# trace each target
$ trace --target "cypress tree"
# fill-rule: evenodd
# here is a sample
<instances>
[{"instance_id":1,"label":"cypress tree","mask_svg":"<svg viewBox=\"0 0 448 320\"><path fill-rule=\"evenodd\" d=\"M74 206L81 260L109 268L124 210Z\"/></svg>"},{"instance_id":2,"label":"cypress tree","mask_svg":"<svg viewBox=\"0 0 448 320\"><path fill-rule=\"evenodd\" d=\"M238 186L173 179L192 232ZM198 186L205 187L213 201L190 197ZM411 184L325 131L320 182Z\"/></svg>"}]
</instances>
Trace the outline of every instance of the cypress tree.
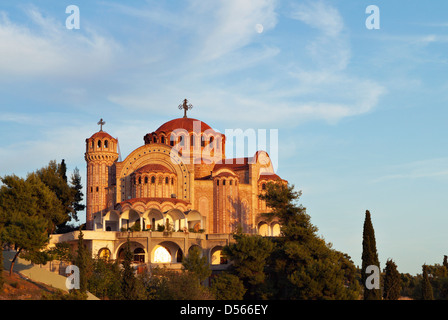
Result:
<instances>
[{"instance_id":1,"label":"cypress tree","mask_svg":"<svg viewBox=\"0 0 448 320\"><path fill-rule=\"evenodd\" d=\"M433 291L431 283L430 283L426 265L423 265L422 269L423 269L422 289L422 299L425 300L434 300Z\"/></svg>"},{"instance_id":2,"label":"cypress tree","mask_svg":"<svg viewBox=\"0 0 448 320\"><path fill-rule=\"evenodd\" d=\"M141 289L138 282L134 272L134 268L132 266L133 258L133 254L130 247L130 240L128 236L127 242L124 247L124 259L122 263L123 267L121 277L121 288L123 299L128 300L135 300L142 299Z\"/></svg>"},{"instance_id":3,"label":"cypress tree","mask_svg":"<svg viewBox=\"0 0 448 320\"><path fill-rule=\"evenodd\" d=\"M383 298L386 300L398 300L400 296L401 288L401 276L397 269L396 265L390 258L386 263L384 282L384 287Z\"/></svg>"},{"instance_id":4,"label":"cypress tree","mask_svg":"<svg viewBox=\"0 0 448 320\"><path fill-rule=\"evenodd\" d=\"M92 272L93 266L93 261L89 250L85 247L83 239L83 234L80 228L78 238L78 242L77 255L75 260L75 264L79 269L79 277L80 291L83 295L87 293L88 286L88 282Z\"/></svg>"},{"instance_id":5,"label":"cypress tree","mask_svg":"<svg viewBox=\"0 0 448 320\"><path fill-rule=\"evenodd\" d=\"M377 266L379 271L379 261L376 247L376 243L374 229L372 224L371 217L369 210L366 210L363 231L363 240L362 245L363 249L362 256L362 267L361 271L362 273L361 277L364 290L364 300L381 300L381 289L368 289L366 283L367 279L370 275L366 272L367 266Z\"/></svg>"}]
</instances>

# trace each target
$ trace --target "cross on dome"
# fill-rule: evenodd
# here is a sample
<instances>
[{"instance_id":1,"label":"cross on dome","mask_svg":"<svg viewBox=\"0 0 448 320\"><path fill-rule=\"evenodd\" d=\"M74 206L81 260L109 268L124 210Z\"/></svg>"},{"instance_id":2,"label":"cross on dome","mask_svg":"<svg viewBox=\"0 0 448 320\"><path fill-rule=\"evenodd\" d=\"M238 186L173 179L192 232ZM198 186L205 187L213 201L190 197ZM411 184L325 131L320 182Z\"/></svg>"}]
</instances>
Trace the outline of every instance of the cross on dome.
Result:
<instances>
[{"instance_id":1,"label":"cross on dome","mask_svg":"<svg viewBox=\"0 0 448 320\"><path fill-rule=\"evenodd\" d=\"M99 122L96 124L100 125L100 131L102 131L102 126L107 122L103 121L102 117Z\"/></svg>"},{"instance_id":2,"label":"cross on dome","mask_svg":"<svg viewBox=\"0 0 448 320\"><path fill-rule=\"evenodd\" d=\"M181 111L183 108L184 112L184 116L182 117L187 118L187 110L191 110L193 107L193 105L192 104L188 104L188 100L186 99L185 98L182 105L181 103L178 107Z\"/></svg>"}]
</instances>

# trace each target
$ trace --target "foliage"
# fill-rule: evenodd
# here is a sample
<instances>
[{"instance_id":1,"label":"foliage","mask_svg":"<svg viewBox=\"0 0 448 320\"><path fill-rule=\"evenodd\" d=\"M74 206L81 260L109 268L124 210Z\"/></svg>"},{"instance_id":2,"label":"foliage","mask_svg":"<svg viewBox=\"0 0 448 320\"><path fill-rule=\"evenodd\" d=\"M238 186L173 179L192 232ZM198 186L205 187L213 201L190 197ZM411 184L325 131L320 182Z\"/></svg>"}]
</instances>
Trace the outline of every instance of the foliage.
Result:
<instances>
[{"instance_id":1,"label":"foliage","mask_svg":"<svg viewBox=\"0 0 448 320\"><path fill-rule=\"evenodd\" d=\"M40 180L54 192L61 203L64 211L64 219L57 224L58 228L64 230L67 222L72 221L70 220L78 221L77 212L82 210L86 207L81 203L83 195L82 191L81 178L79 171L76 167L71 177L71 184L67 183L66 166L64 159L59 165L55 160L51 160L47 166L37 170L36 173Z\"/></svg>"},{"instance_id":2,"label":"foliage","mask_svg":"<svg viewBox=\"0 0 448 320\"><path fill-rule=\"evenodd\" d=\"M223 272L217 276L212 278L211 286L211 290L214 294L217 300L242 300L246 291L247 291L244 286L243 282L236 276L232 274L227 272Z\"/></svg>"},{"instance_id":3,"label":"foliage","mask_svg":"<svg viewBox=\"0 0 448 320\"><path fill-rule=\"evenodd\" d=\"M133 255L132 251L130 249L130 242L129 237L124 247L124 259L122 263L121 282L121 292L123 299L128 300L138 300L145 299L145 293L140 281L137 281L135 274L134 268L132 267Z\"/></svg>"},{"instance_id":4,"label":"foliage","mask_svg":"<svg viewBox=\"0 0 448 320\"><path fill-rule=\"evenodd\" d=\"M242 280L247 291L246 294L246 298L253 299L261 298L262 292L262 285L265 281L266 274L265 273L266 262L273 250L274 246L271 240L257 235L247 235L240 233L233 236L236 241L223 248L223 252L232 262L232 272Z\"/></svg>"},{"instance_id":5,"label":"foliage","mask_svg":"<svg viewBox=\"0 0 448 320\"><path fill-rule=\"evenodd\" d=\"M74 258L70 250L70 244L67 242L59 242L54 244L56 245L55 246L48 250L48 254L51 256L51 260L59 260L69 262L67 261L72 261Z\"/></svg>"},{"instance_id":6,"label":"foliage","mask_svg":"<svg viewBox=\"0 0 448 320\"><path fill-rule=\"evenodd\" d=\"M386 300L398 300L400 296L401 288L401 280L400 273L398 272L396 264L389 258L386 263L385 274L383 283L384 287L383 292L383 298Z\"/></svg>"},{"instance_id":7,"label":"foliage","mask_svg":"<svg viewBox=\"0 0 448 320\"><path fill-rule=\"evenodd\" d=\"M356 278L357 272L355 266L348 256L331 248L331 244L327 244L323 238L317 236L317 227L312 225L310 217L303 206L295 203L302 193L294 191L294 187L281 182L269 182L266 187L266 193L259 195L260 199L265 201L271 211L263 215L270 219L277 219L281 226L281 236L272 241L275 245L274 249L269 257L267 270L268 280L267 286L268 296L278 299L358 299L360 291L359 284Z\"/></svg>"},{"instance_id":8,"label":"foliage","mask_svg":"<svg viewBox=\"0 0 448 320\"><path fill-rule=\"evenodd\" d=\"M88 282L92 274L93 264L92 256L90 251L86 247L83 240L83 234L81 230L79 230L78 239L77 254L74 263L79 269L80 285L80 290L82 293L86 293L88 288Z\"/></svg>"},{"instance_id":9,"label":"foliage","mask_svg":"<svg viewBox=\"0 0 448 320\"><path fill-rule=\"evenodd\" d=\"M183 269L191 273L197 277L200 283L201 282L208 278L211 274L211 270L206 256L201 256L201 251L198 246L193 246L189 251L188 255L183 259L182 263Z\"/></svg>"},{"instance_id":10,"label":"foliage","mask_svg":"<svg viewBox=\"0 0 448 320\"><path fill-rule=\"evenodd\" d=\"M152 293L152 298L156 300L212 300L214 295L197 281L197 276L190 272L179 272L158 268L153 270L152 275L148 277L146 288L148 292Z\"/></svg>"},{"instance_id":11,"label":"foliage","mask_svg":"<svg viewBox=\"0 0 448 320\"><path fill-rule=\"evenodd\" d=\"M120 273L121 273L120 267L118 262L110 262L104 259L100 258L96 258L94 261L92 275L89 280L89 291L97 297L102 299L117 300L122 298Z\"/></svg>"},{"instance_id":12,"label":"foliage","mask_svg":"<svg viewBox=\"0 0 448 320\"><path fill-rule=\"evenodd\" d=\"M423 272L422 277L423 275L422 284L422 299L425 300L434 300L434 298L432 286L429 280L428 271L428 269L426 265L423 265L422 268Z\"/></svg>"},{"instance_id":13,"label":"foliage","mask_svg":"<svg viewBox=\"0 0 448 320\"><path fill-rule=\"evenodd\" d=\"M71 183L72 189L76 191L74 191L74 195L72 201L72 205L74 212L73 218L77 221L78 221L77 212L82 211L86 208L84 204L82 204L83 196L82 189L83 187L81 181L81 176L77 167L76 166L71 176Z\"/></svg>"},{"instance_id":14,"label":"foliage","mask_svg":"<svg viewBox=\"0 0 448 320\"><path fill-rule=\"evenodd\" d=\"M54 230L56 224L62 219L63 211L60 202L52 191L34 174L29 174L26 180L13 175L0 178L3 183L0 189L0 220L2 224L0 239L2 243L7 244L16 248L16 254L13 259L10 268L10 274L18 255L23 251L27 251L27 259L36 259L38 263L42 262L43 255L37 253L48 243L48 233Z\"/></svg>"},{"instance_id":15,"label":"foliage","mask_svg":"<svg viewBox=\"0 0 448 320\"><path fill-rule=\"evenodd\" d=\"M363 231L362 254L362 258L361 279L364 289L364 300L381 300L381 289L368 289L366 286L366 280L369 275L366 271L367 267L373 265L377 266L379 270L379 262L378 255L376 247L376 243L374 229L372 224L370 212L366 209Z\"/></svg>"}]
</instances>

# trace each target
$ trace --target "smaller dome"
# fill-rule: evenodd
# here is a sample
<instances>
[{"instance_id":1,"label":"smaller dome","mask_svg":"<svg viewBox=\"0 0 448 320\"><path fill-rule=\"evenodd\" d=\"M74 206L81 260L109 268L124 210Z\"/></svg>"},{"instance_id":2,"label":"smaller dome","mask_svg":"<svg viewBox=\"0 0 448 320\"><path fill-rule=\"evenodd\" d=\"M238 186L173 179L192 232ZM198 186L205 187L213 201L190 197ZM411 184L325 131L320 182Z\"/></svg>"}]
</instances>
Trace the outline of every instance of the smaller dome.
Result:
<instances>
[{"instance_id":1,"label":"smaller dome","mask_svg":"<svg viewBox=\"0 0 448 320\"><path fill-rule=\"evenodd\" d=\"M99 139L97 138L102 139L107 138L113 140L117 140L114 138L109 134L108 133L103 131L100 131L95 133L88 139Z\"/></svg>"},{"instance_id":2,"label":"smaller dome","mask_svg":"<svg viewBox=\"0 0 448 320\"><path fill-rule=\"evenodd\" d=\"M149 164L135 170L137 171L134 172L139 174L143 173L156 172L163 172L172 173L172 171L164 166L160 164Z\"/></svg>"}]
</instances>

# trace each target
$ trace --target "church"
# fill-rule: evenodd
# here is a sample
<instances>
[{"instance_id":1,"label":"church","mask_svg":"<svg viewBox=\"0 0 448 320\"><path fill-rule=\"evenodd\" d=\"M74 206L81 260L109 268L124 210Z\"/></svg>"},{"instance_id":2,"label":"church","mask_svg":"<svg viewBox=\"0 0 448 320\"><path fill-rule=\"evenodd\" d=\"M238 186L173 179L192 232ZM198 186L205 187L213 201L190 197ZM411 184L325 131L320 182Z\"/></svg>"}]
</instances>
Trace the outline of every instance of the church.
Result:
<instances>
[{"instance_id":1,"label":"church","mask_svg":"<svg viewBox=\"0 0 448 320\"><path fill-rule=\"evenodd\" d=\"M193 107L186 99L178 106L184 113L184 117L171 120L143 136L143 145L133 151L122 161L119 154L118 140L103 130L103 118L98 123L100 130L85 140L85 158L87 165L86 200L86 229L83 233L84 239L93 255L113 260L122 258L124 245L129 237L134 257L134 264L144 268L162 264L172 269L180 269L182 259L192 247L198 246L207 258L213 271L226 268L227 262L220 252L223 247L233 241L232 234L238 228L245 233L267 236L279 236L280 227L277 221L267 221L260 215L267 210L265 202L258 199L258 194L262 193L269 181L284 181L275 173L267 151L260 150L250 157L236 158L225 158L226 136L199 120L188 117L186 112ZM76 246L79 231L53 236L51 242L69 242Z\"/></svg>"}]
</instances>

